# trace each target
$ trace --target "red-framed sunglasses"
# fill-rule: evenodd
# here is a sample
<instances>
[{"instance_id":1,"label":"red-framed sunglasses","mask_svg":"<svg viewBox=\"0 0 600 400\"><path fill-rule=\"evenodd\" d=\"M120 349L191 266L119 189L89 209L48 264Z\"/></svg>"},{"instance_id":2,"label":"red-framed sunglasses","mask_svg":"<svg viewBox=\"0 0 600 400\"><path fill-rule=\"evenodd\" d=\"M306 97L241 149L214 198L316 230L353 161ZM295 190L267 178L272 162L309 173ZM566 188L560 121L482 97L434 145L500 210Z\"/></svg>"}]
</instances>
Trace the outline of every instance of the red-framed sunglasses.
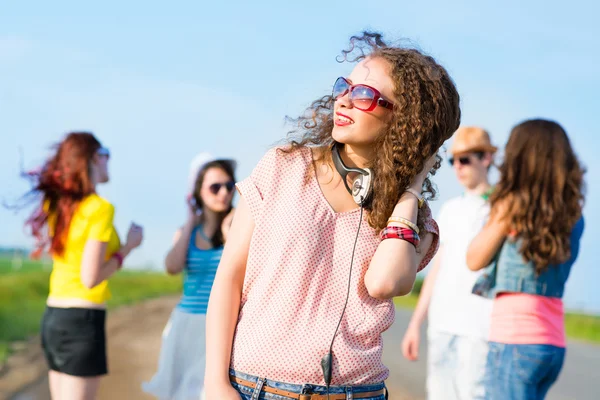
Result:
<instances>
[{"instance_id":1,"label":"red-framed sunglasses","mask_svg":"<svg viewBox=\"0 0 600 400\"><path fill-rule=\"evenodd\" d=\"M354 108L364 111L373 111L377 105L392 110L395 106L390 102L382 98L381 93L376 89L370 86L362 84L352 85L349 81L342 77L338 77L334 84L332 94L334 100L338 100L341 97L349 93L349 99Z\"/></svg>"}]
</instances>

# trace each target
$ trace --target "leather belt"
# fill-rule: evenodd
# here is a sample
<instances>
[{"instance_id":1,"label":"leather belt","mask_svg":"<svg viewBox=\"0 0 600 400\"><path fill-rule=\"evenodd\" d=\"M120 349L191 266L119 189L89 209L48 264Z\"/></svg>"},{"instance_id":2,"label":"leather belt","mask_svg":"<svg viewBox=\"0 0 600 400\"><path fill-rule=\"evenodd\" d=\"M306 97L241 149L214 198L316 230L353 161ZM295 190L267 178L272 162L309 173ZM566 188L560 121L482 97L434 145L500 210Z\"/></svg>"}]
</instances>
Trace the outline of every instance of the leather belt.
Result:
<instances>
[{"instance_id":1,"label":"leather belt","mask_svg":"<svg viewBox=\"0 0 600 400\"><path fill-rule=\"evenodd\" d=\"M325 394L300 394L274 388L267 386L262 386L261 391L285 397L292 399L301 400L345 400L349 397L344 393L330 394L329 397ZM359 399L373 397L383 395L385 394L384 389L376 391L356 393L352 393L351 398L355 399ZM257 384L231 375L230 375L230 381L254 390Z\"/></svg>"}]
</instances>

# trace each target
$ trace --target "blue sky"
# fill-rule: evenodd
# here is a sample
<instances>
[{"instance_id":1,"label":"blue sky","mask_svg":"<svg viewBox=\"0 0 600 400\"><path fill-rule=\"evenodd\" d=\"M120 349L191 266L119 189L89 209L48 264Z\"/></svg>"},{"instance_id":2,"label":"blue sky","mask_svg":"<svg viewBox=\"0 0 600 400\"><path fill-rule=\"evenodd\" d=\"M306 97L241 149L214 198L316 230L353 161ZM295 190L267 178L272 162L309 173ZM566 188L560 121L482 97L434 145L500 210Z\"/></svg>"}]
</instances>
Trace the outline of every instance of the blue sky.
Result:
<instances>
[{"instance_id":1,"label":"blue sky","mask_svg":"<svg viewBox=\"0 0 600 400\"><path fill-rule=\"evenodd\" d=\"M160 267L174 231L186 217L183 199L189 162L196 153L205 150L239 159L238 179L245 178L268 147L285 135L284 117L297 115L314 99L329 92L335 77L348 73L352 65L337 63L335 58L347 45L349 36L367 28L381 31L391 39L405 38L446 65L461 94L463 123L486 126L499 146L504 144L513 125L529 117L554 118L566 128L580 157L588 169L587 222L580 258L569 281L566 301L569 307L600 311L600 296L596 286L600 273L593 260L592 246L600 234L600 211L594 205L600 200L598 151L600 147L596 120L600 82L597 71L600 60L600 30L595 19L600 10L591 0L570 2L512 1L489 5L474 1L428 2L305 1L301 2L218 2L176 1L155 5L146 1L86 3L72 1L0 3L0 131L3 153L0 162L0 199L13 200L29 188L19 177L19 147L24 151L25 165L32 168L46 158L48 147L69 130L90 129L112 150L111 183L98 189L117 206L116 225L122 234L132 219L145 226L146 239L142 248L130 258L132 263ZM24 215L0 209L0 245L31 245L31 241L22 231ZM432 207L438 211L440 202L462 192L446 165L436 178L441 197Z\"/></svg>"}]
</instances>

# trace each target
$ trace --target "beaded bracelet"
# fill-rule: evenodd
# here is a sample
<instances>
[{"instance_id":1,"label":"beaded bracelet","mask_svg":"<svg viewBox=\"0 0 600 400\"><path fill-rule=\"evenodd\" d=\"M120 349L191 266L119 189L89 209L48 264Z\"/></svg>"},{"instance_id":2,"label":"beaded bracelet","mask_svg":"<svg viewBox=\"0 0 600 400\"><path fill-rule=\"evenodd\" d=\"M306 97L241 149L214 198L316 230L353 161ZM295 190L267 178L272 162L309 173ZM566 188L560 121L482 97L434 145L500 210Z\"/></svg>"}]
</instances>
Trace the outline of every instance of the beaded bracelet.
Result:
<instances>
[{"instance_id":1,"label":"beaded bracelet","mask_svg":"<svg viewBox=\"0 0 600 400\"><path fill-rule=\"evenodd\" d=\"M420 238L418 234L413 230L408 228L395 226L388 226L383 229L380 236L382 240L393 238L394 239L401 239L406 241L412 244L415 248L419 246Z\"/></svg>"},{"instance_id":2,"label":"beaded bracelet","mask_svg":"<svg viewBox=\"0 0 600 400\"><path fill-rule=\"evenodd\" d=\"M113 258L117 259L118 263L118 269L121 269L123 264L124 258L122 254L118 252L114 252L116 253L113 253L112 258Z\"/></svg>"}]
</instances>

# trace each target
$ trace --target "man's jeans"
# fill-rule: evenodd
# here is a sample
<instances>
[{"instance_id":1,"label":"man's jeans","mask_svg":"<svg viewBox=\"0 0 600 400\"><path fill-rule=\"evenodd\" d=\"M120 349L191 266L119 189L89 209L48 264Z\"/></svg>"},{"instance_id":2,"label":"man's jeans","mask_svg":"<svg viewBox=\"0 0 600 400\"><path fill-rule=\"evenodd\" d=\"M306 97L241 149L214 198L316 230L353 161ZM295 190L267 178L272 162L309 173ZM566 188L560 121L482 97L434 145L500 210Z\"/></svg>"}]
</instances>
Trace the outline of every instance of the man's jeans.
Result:
<instances>
[{"instance_id":1,"label":"man's jeans","mask_svg":"<svg viewBox=\"0 0 600 400\"><path fill-rule=\"evenodd\" d=\"M485 398L484 376L488 350L488 344L486 340L461 336L439 332L428 332L428 361L427 386L428 400L472 400Z\"/></svg>"}]
</instances>

